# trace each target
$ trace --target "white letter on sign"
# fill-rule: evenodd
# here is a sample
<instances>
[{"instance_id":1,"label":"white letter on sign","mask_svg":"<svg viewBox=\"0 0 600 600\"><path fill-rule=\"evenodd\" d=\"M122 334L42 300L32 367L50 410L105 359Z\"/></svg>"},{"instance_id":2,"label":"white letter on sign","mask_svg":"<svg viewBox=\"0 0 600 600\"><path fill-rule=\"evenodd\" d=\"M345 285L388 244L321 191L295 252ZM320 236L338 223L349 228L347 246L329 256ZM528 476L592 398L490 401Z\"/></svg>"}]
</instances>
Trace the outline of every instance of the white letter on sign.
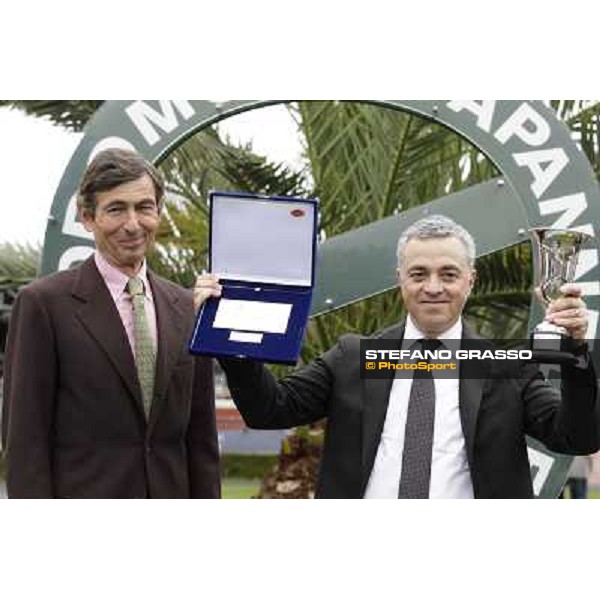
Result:
<instances>
[{"instance_id":1,"label":"white letter on sign","mask_svg":"<svg viewBox=\"0 0 600 600\"><path fill-rule=\"evenodd\" d=\"M495 136L501 143L505 143L511 136L516 136L530 146L541 146L549 139L551 131L547 122L529 105L524 102L507 120L496 132ZM524 126L529 123L529 127Z\"/></svg>"},{"instance_id":2,"label":"white letter on sign","mask_svg":"<svg viewBox=\"0 0 600 600\"><path fill-rule=\"evenodd\" d=\"M548 477L554 462L554 458L539 451L532 448L528 448L528 454L530 465L537 469L537 470L533 478L533 488L535 496L539 496L539 495Z\"/></svg>"},{"instance_id":3,"label":"white letter on sign","mask_svg":"<svg viewBox=\"0 0 600 600\"><path fill-rule=\"evenodd\" d=\"M496 101L492 100L477 101L471 100L465 101L452 101L447 104L448 107L455 112L459 112L462 110L467 110L472 113L477 117L476 125L488 133L490 132Z\"/></svg>"},{"instance_id":4,"label":"white letter on sign","mask_svg":"<svg viewBox=\"0 0 600 600\"><path fill-rule=\"evenodd\" d=\"M154 145L160 138L160 137L152 123L167 133L172 131L180 124L173 108L177 108L180 113L186 120L193 116L195 112L189 101L170 101L160 100L160 106L161 112L158 112L146 103L142 101L136 101L126 109L126 112L139 131L143 136L149 145Z\"/></svg>"},{"instance_id":5,"label":"white letter on sign","mask_svg":"<svg viewBox=\"0 0 600 600\"><path fill-rule=\"evenodd\" d=\"M531 188L536 198L539 198L555 180L569 162L565 151L561 148L552 148L552 149L532 151L522 153L514 154L514 158L519 166L526 166L531 172L533 176L533 181ZM548 164L545 168L540 167L543 164Z\"/></svg>"},{"instance_id":6,"label":"white letter on sign","mask_svg":"<svg viewBox=\"0 0 600 600\"><path fill-rule=\"evenodd\" d=\"M576 193L542 201L539 203L540 215L545 216L556 213L562 213L558 219L552 223L552 227L558 229L571 228L576 220L581 216L588 206L585 193ZM593 229L591 225L583 232L593 234ZM577 228L582 230L584 228Z\"/></svg>"}]
</instances>

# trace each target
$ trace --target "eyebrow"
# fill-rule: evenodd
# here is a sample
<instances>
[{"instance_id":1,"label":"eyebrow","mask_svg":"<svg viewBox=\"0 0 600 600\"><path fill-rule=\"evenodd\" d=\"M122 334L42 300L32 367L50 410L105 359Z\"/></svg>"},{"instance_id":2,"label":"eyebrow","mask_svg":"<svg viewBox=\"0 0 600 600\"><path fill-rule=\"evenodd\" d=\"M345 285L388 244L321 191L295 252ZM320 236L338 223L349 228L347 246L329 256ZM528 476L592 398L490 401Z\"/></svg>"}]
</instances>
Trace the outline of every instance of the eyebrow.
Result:
<instances>
[{"instance_id":1,"label":"eyebrow","mask_svg":"<svg viewBox=\"0 0 600 600\"><path fill-rule=\"evenodd\" d=\"M115 199L108 203L105 207L106 208L117 206L123 206L132 205L137 206L146 203L150 203L157 204L156 200L152 198L146 198L134 202L130 202L123 200Z\"/></svg>"},{"instance_id":2,"label":"eyebrow","mask_svg":"<svg viewBox=\"0 0 600 600\"><path fill-rule=\"evenodd\" d=\"M461 268L455 265L444 265L446 266L442 266L440 270L445 271L453 271L460 272L461 270Z\"/></svg>"},{"instance_id":3,"label":"eyebrow","mask_svg":"<svg viewBox=\"0 0 600 600\"><path fill-rule=\"evenodd\" d=\"M427 267L422 265L415 265L408 268L408 273L417 272L421 272L431 270ZM456 265L444 265L439 268L439 271L444 271L461 272L461 268Z\"/></svg>"}]
</instances>

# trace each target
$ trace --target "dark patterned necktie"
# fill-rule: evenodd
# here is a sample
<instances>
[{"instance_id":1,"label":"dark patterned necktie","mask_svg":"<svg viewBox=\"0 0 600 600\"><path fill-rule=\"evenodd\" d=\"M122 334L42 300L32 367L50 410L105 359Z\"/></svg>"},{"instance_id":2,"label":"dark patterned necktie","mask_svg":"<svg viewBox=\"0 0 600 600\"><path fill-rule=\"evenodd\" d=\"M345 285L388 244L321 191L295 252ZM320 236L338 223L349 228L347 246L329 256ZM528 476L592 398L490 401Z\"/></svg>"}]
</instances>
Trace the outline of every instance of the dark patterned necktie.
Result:
<instances>
[{"instance_id":1,"label":"dark patterned necktie","mask_svg":"<svg viewBox=\"0 0 600 600\"><path fill-rule=\"evenodd\" d=\"M144 283L140 278L134 277L129 280L126 287L132 298L134 331L135 360L142 393L144 409L147 418L149 416L154 388L156 354L145 309Z\"/></svg>"},{"instance_id":2,"label":"dark patterned necktie","mask_svg":"<svg viewBox=\"0 0 600 600\"><path fill-rule=\"evenodd\" d=\"M398 497L404 499L425 499L429 497L435 410L435 390L433 377L430 371L424 370L415 370L409 400L402 457L402 469ZM441 344L438 340L430 340L426 339L418 341L422 350L437 350ZM420 347L416 344L415 350Z\"/></svg>"}]
</instances>

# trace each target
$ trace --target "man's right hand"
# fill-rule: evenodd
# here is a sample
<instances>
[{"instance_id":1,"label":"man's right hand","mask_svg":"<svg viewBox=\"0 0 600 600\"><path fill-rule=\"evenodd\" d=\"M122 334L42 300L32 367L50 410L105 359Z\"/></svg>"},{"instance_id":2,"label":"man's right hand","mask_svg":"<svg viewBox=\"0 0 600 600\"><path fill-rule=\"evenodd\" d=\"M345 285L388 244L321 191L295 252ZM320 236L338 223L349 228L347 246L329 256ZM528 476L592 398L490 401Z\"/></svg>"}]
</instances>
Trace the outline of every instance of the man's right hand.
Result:
<instances>
[{"instance_id":1,"label":"man's right hand","mask_svg":"<svg viewBox=\"0 0 600 600\"><path fill-rule=\"evenodd\" d=\"M197 277L193 290L193 298L195 311L197 312L209 297L221 297L222 286L218 283L218 279L215 275L209 274L204 274Z\"/></svg>"}]
</instances>

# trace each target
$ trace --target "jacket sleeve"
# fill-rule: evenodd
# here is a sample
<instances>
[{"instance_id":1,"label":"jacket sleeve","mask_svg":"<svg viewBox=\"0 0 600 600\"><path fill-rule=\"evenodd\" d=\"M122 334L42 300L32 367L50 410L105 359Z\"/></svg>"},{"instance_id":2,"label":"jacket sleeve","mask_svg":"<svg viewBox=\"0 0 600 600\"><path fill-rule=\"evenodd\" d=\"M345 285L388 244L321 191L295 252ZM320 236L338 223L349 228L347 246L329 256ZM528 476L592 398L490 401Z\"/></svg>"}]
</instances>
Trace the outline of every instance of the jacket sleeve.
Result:
<instances>
[{"instance_id":1,"label":"jacket sleeve","mask_svg":"<svg viewBox=\"0 0 600 600\"><path fill-rule=\"evenodd\" d=\"M334 374L343 352L341 340L336 346L310 364L299 369L290 375L277 382L273 376L261 363L244 359L221 359L220 362L226 374L232 398L248 426L257 429L283 429L311 423L326 417L335 379Z\"/></svg>"},{"instance_id":2,"label":"jacket sleeve","mask_svg":"<svg viewBox=\"0 0 600 600\"><path fill-rule=\"evenodd\" d=\"M12 311L6 349L2 427L2 439L7 469L7 489L9 498L53 498L53 483L50 448L57 380L57 372L54 331L50 317L37 293L29 288L24 288L15 301Z\"/></svg>"},{"instance_id":3,"label":"jacket sleeve","mask_svg":"<svg viewBox=\"0 0 600 600\"><path fill-rule=\"evenodd\" d=\"M543 443L552 451L567 454L592 454L600 449L600 409L596 376L591 359L586 368L563 365L561 375L561 391L556 390L544 379L537 369L532 367L527 377L522 380L523 388L525 427L525 432Z\"/></svg>"},{"instance_id":4,"label":"jacket sleeve","mask_svg":"<svg viewBox=\"0 0 600 600\"><path fill-rule=\"evenodd\" d=\"M212 359L197 357L194 362L193 396L191 400L191 413L186 438L190 487L190 497L195 498L221 498L221 492L219 452L216 424L213 365Z\"/></svg>"}]
</instances>

